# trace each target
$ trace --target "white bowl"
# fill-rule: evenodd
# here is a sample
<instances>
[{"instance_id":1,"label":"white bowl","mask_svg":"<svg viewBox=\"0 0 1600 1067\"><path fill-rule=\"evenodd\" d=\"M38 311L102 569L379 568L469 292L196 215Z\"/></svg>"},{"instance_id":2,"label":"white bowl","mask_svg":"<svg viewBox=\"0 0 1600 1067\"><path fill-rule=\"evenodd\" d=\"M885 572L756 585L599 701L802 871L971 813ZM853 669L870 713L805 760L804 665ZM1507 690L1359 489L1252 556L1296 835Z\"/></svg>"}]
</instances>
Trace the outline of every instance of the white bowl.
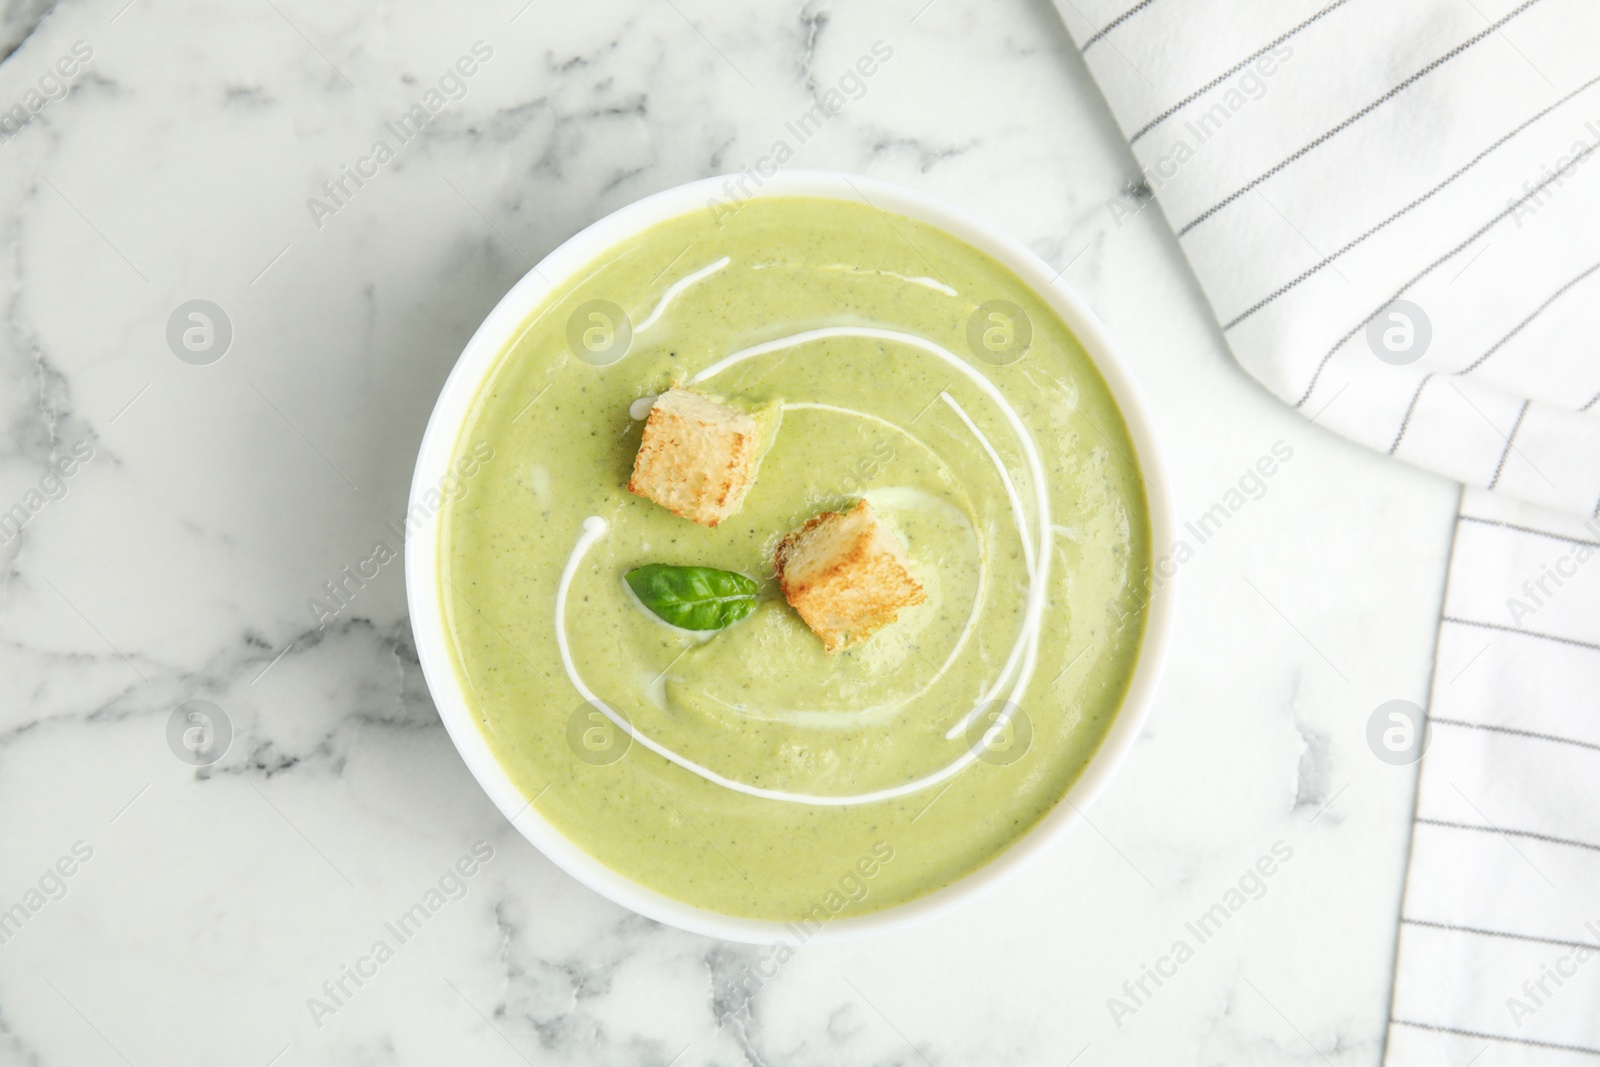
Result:
<instances>
[{"instance_id":1,"label":"white bowl","mask_svg":"<svg viewBox=\"0 0 1600 1067\"><path fill-rule=\"evenodd\" d=\"M734 941L769 944L794 938L793 930L779 922L730 916L689 905L651 890L606 867L544 820L496 761L480 731L452 661L439 592L439 520L435 517L406 539L405 568L409 609L422 670L444 724L473 775L514 826L555 864L600 895L651 919L693 932ZM1003 263L1047 303L1076 335L1106 381L1122 413L1146 478L1153 556L1173 540L1171 504L1166 494L1167 479L1146 407L1130 373L1101 323L1046 263L1014 239L965 212L917 192L861 176L791 170L763 179L751 197L804 195L862 202L937 226ZM709 178L654 194L595 222L550 253L501 300L470 340L444 385L423 437L408 504L413 509L444 480L473 398L508 340L547 295L607 249L663 221L728 200L727 178ZM808 942L846 940L895 929L950 909L996 886L1063 836L1099 792L1138 736L1164 659L1174 614L1174 584L1168 579L1151 592L1141 652L1122 707L1095 755L1068 793L1034 827L988 863L950 885L921 898L874 913L829 921Z\"/></svg>"}]
</instances>

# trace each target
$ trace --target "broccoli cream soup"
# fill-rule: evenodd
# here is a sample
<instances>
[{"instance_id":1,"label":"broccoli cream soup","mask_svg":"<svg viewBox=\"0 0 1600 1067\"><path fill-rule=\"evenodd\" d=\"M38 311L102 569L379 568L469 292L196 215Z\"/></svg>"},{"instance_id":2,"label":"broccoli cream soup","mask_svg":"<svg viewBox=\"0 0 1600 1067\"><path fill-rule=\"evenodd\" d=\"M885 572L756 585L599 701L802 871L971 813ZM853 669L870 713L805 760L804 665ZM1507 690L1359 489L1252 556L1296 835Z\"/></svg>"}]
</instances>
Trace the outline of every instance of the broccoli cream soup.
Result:
<instances>
[{"instance_id":1,"label":"broccoli cream soup","mask_svg":"<svg viewBox=\"0 0 1600 1067\"><path fill-rule=\"evenodd\" d=\"M491 751L544 818L603 864L651 890L718 913L780 921L839 917L884 909L938 889L997 857L1056 805L1090 760L1119 711L1140 651L1150 556L1148 510L1133 443L1105 381L1061 319L1005 267L942 230L862 204L824 198L772 197L668 220L599 258L553 292L515 335L480 389L456 446L456 461L476 471L441 514L440 592L459 675ZM884 544L903 545L902 604L892 623L833 653L785 598L773 564L778 543L822 511L848 512L865 500ZM714 527L694 523L627 489L653 400L677 384L761 427L760 463L739 508ZM732 572L702 606L708 619L738 601L722 629L674 627L648 605L636 577L692 567Z\"/></svg>"}]
</instances>

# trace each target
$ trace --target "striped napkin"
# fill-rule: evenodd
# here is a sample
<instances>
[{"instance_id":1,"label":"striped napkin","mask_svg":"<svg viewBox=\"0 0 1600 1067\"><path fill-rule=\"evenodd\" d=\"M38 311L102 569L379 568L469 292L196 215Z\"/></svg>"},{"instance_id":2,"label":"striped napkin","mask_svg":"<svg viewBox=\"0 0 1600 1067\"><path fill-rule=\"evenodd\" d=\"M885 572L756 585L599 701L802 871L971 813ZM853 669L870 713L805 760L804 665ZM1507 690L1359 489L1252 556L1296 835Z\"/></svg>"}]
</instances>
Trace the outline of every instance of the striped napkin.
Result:
<instances>
[{"instance_id":1,"label":"striped napkin","mask_svg":"<svg viewBox=\"0 0 1600 1067\"><path fill-rule=\"evenodd\" d=\"M1385 1060L1388 1064L1594 1064L1600 1056L1600 159L1600 1L1577 0L1055 0L1141 164L1143 176L1107 207L1119 224L1154 201L1173 226L1239 363L1289 405L1353 440L1464 483L1426 723L1412 854L1404 898Z\"/></svg>"}]
</instances>

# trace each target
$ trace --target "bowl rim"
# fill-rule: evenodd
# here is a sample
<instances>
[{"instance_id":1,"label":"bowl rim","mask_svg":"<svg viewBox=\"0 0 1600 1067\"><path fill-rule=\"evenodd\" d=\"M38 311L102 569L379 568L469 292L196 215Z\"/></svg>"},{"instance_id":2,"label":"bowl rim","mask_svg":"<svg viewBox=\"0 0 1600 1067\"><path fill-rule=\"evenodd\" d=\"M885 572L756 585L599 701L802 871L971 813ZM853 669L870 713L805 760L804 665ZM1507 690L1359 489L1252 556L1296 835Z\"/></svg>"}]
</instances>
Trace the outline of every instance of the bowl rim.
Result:
<instances>
[{"instance_id":1,"label":"bowl rim","mask_svg":"<svg viewBox=\"0 0 1600 1067\"><path fill-rule=\"evenodd\" d=\"M414 532L408 527L403 551L408 609L420 666L445 728L475 779L514 827L561 870L605 898L646 917L682 930L736 942L775 945L779 942L833 943L886 933L943 914L984 894L1036 859L1076 824L1132 748L1147 716L1168 651L1175 614L1176 575L1153 577L1145 607L1145 630L1132 677L1115 720L1073 786L1037 823L980 867L921 897L864 915L830 920L812 933L780 921L728 915L688 904L639 884L595 859L543 818L493 756L475 718L451 656L441 596L438 560L439 531L445 508L428 509L426 495L444 482L459 436L479 390L504 347L540 302L605 250L662 221L698 210L738 210L748 199L810 195L861 203L941 228L1006 266L1068 325L1105 381L1128 429L1145 482L1153 569L1162 546L1172 543L1174 515L1161 449L1142 392L1107 330L1083 300L1038 255L991 223L924 193L871 177L830 171L788 170L709 177L663 190L620 208L579 231L530 269L495 306L469 340L442 387L422 438L407 503L408 517L420 506L427 517Z\"/></svg>"}]
</instances>

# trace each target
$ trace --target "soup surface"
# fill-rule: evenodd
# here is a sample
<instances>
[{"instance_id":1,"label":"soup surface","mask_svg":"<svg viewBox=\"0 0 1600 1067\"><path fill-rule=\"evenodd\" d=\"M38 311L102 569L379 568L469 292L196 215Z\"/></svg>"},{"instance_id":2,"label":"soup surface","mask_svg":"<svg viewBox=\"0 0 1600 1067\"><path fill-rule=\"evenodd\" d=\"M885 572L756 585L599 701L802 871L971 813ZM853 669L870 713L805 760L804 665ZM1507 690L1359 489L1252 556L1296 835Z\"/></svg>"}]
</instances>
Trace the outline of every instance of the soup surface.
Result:
<instances>
[{"instance_id":1,"label":"soup surface","mask_svg":"<svg viewBox=\"0 0 1600 1067\"><path fill-rule=\"evenodd\" d=\"M1070 330L1026 285L993 259L937 228L857 202L774 196L674 218L611 250L554 290L505 349L480 389L460 437L441 512L440 590L459 676L494 755L541 815L590 855L635 882L687 903L733 916L816 921L882 909L926 894L984 865L1028 831L1076 781L1119 711L1141 647L1150 553L1147 504L1134 446L1107 386ZM857 648L830 655L786 602L773 576L773 546L807 518L866 496L897 534L928 597ZM691 523L625 489L651 397L676 382L779 421L743 508L714 529ZM667 626L630 593L623 574L650 563L722 568L760 581L757 610L722 631L694 633Z\"/></svg>"}]
</instances>

